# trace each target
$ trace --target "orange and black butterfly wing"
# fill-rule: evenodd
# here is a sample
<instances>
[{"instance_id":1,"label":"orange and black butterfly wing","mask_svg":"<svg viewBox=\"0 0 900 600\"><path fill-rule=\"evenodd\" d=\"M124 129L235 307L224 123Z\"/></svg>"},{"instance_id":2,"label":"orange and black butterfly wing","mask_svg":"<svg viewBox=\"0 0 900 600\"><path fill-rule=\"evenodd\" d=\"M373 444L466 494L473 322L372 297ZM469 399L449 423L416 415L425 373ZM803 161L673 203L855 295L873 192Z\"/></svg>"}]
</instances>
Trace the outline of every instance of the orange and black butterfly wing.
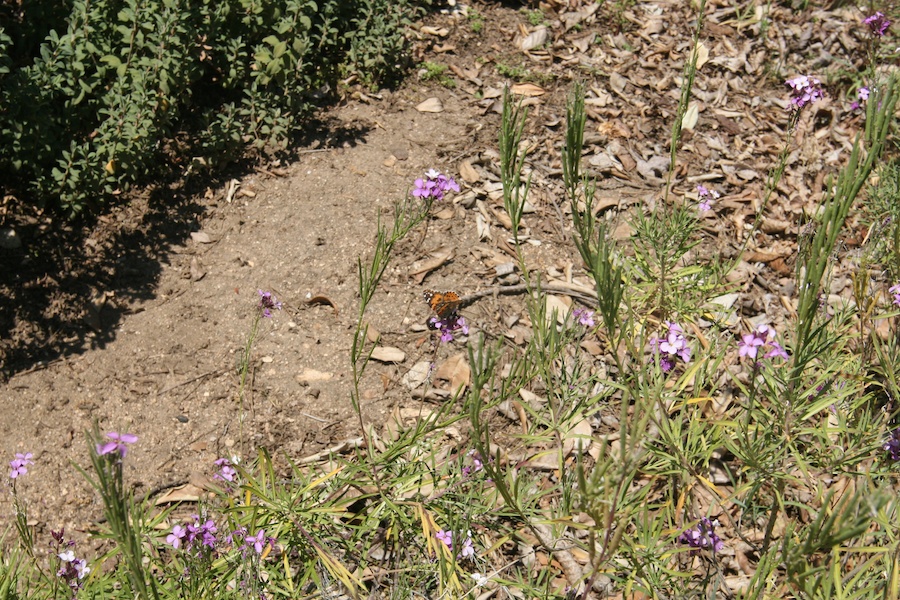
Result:
<instances>
[{"instance_id":1,"label":"orange and black butterfly wing","mask_svg":"<svg viewBox=\"0 0 900 600\"><path fill-rule=\"evenodd\" d=\"M430 306L439 319L443 321L456 315L461 305L461 299L457 293L452 291L444 292L438 292L431 290L425 290L423 293L423 298Z\"/></svg>"}]
</instances>

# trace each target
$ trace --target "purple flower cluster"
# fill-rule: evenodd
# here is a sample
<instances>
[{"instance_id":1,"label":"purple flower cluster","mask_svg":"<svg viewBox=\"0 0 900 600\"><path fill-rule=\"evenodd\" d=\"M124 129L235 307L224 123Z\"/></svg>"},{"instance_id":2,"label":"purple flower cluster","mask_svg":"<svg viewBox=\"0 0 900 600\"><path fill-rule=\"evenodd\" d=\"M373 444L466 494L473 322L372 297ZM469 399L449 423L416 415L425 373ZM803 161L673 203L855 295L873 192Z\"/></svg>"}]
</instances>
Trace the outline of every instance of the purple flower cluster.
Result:
<instances>
[{"instance_id":1,"label":"purple flower cluster","mask_svg":"<svg viewBox=\"0 0 900 600\"><path fill-rule=\"evenodd\" d=\"M573 318L582 326L586 328L591 328L595 326L594 313L595 312L588 309L577 307L572 313Z\"/></svg>"},{"instance_id":2,"label":"purple flower cluster","mask_svg":"<svg viewBox=\"0 0 900 600\"><path fill-rule=\"evenodd\" d=\"M786 360L790 357L780 344L774 340L776 334L774 329L764 324L760 324L752 333L743 335L741 340L738 343L739 357L748 357L755 360L761 348L767 345L769 349L762 358L772 358L779 357Z\"/></svg>"},{"instance_id":3,"label":"purple flower cluster","mask_svg":"<svg viewBox=\"0 0 900 600\"><path fill-rule=\"evenodd\" d=\"M718 552L724 549L724 544L714 531L719 524L718 520L711 520L706 517L701 518L696 526L683 532L678 538L679 543L686 544L692 548L692 553L696 553L703 549L710 549L714 552Z\"/></svg>"},{"instance_id":4,"label":"purple flower cluster","mask_svg":"<svg viewBox=\"0 0 900 600\"><path fill-rule=\"evenodd\" d=\"M234 482L237 472L234 468L232 460L227 458L220 458L213 462L220 469L213 475L213 479L224 482Z\"/></svg>"},{"instance_id":5,"label":"purple flower cluster","mask_svg":"<svg viewBox=\"0 0 900 600\"><path fill-rule=\"evenodd\" d=\"M200 515L192 515L194 523L188 524L186 528L178 524L174 525L172 531L166 538L166 542L177 549L184 543L187 549L192 549L198 547L205 547L211 550L216 548L216 534L219 530L212 519L208 519L203 523L200 522Z\"/></svg>"},{"instance_id":6,"label":"purple flower cluster","mask_svg":"<svg viewBox=\"0 0 900 600\"><path fill-rule=\"evenodd\" d=\"M463 477L468 477L475 473L482 471L484 467L481 457L477 450L471 449L466 453L466 457L472 461L472 465L467 465L463 467L462 472Z\"/></svg>"},{"instance_id":7,"label":"purple flower cluster","mask_svg":"<svg viewBox=\"0 0 900 600\"><path fill-rule=\"evenodd\" d=\"M785 83L792 89L792 93L790 110L794 112L798 111L806 105L814 103L823 98L824 92L818 79L803 75L795 78L787 80Z\"/></svg>"},{"instance_id":8,"label":"purple flower cluster","mask_svg":"<svg viewBox=\"0 0 900 600\"><path fill-rule=\"evenodd\" d=\"M883 37L887 31L891 23L882 12L877 12L867 17L862 21L870 30L874 36Z\"/></svg>"},{"instance_id":9,"label":"purple flower cluster","mask_svg":"<svg viewBox=\"0 0 900 600\"><path fill-rule=\"evenodd\" d=\"M703 212L711 210L711 205L713 201L719 199L720 195L717 191L709 189L702 185L697 185L698 200L698 208Z\"/></svg>"},{"instance_id":10,"label":"purple flower cluster","mask_svg":"<svg viewBox=\"0 0 900 600\"><path fill-rule=\"evenodd\" d=\"M900 306L900 283L899 283L889 288L889 292L893 297L892 304Z\"/></svg>"},{"instance_id":11,"label":"purple flower cluster","mask_svg":"<svg viewBox=\"0 0 900 600\"><path fill-rule=\"evenodd\" d=\"M471 538L471 531L467 531L467 535L463 542L462 547L458 555L459 559L473 558L475 556L475 552L473 542ZM444 543L451 551L453 548L452 536L453 537L452 531L439 530L439 531L435 533L435 538Z\"/></svg>"},{"instance_id":12,"label":"purple flower cluster","mask_svg":"<svg viewBox=\"0 0 900 600\"><path fill-rule=\"evenodd\" d=\"M870 88L863 86L858 89L857 96L857 100L851 103L850 110L854 111L858 109L868 100L870 93Z\"/></svg>"},{"instance_id":13,"label":"purple flower cluster","mask_svg":"<svg viewBox=\"0 0 900 600\"><path fill-rule=\"evenodd\" d=\"M166 542L176 549L184 545L186 549L207 552L215 550L221 541L217 539L218 528L211 518L202 523L200 515L192 515L194 522L184 527L179 524L174 525L171 533L166 537ZM235 536L243 540L238 549L243 553L252 548L257 555L261 554L268 545L274 546L277 541L274 537L266 536L264 529L260 529L255 535L249 535L245 526L225 535L221 542L228 545L234 545Z\"/></svg>"},{"instance_id":14,"label":"purple flower cluster","mask_svg":"<svg viewBox=\"0 0 900 600\"><path fill-rule=\"evenodd\" d=\"M419 178L415 180L412 195L415 197L427 200L442 200L445 194L448 190L458 193L461 189L456 181L434 169L431 169L425 173L425 178Z\"/></svg>"},{"instance_id":15,"label":"purple flower cluster","mask_svg":"<svg viewBox=\"0 0 900 600\"><path fill-rule=\"evenodd\" d=\"M670 372L675 366L676 362L676 358L681 360L686 363L690 361L691 357L691 349L687 342L682 327L676 323L667 321L663 324L669 329L664 339L661 339L655 336L649 340L649 344L652 352L659 355L660 366L663 372Z\"/></svg>"},{"instance_id":16,"label":"purple flower cluster","mask_svg":"<svg viewBox=\"0 0 900 600\"><path fill-rule=\"evenodd\" d=\"M110 441L104 444L97 444L96 447L97 454L101 456L116 452L120 455L120 458L124 458L127 453L127 444L132 444L138 442L138 437L129 433L110 432L105 435Z\"/></svg>"},{"instance_id":17,"label":"purple flower cluster","mask_svg":"<svg viewBox=\"0 0 900 600\"><path fill-rule=\"evenodd\" d=\"M272 318L272 310L281 310L283 306L283 303L278 301L276 297L271 292L260 290L258 290L259 299L258 308L262 309L262 316L265 318Z\"/></svg>"},{"instance_id":18,"label":"purple flower cluster","mask_svg":"<svg viewBox=\"0 0 900 600\"><path fill-rule=\"evenodd\" d=\"M453 333L460 330L464 335L468 335L469 329L464 317L454 312L442 319L436 316L430 317L427 323L429 328L440 330L441 334L440 343L448 343L454 339Z\"/></svg>"},{"instance_id":19,"label":"purple flower cluster","mask_svg":"<svg viewBox=\"0 0 900 600\"><path fill-rule=\"evenodd\" d=\"M891 459L895 461L900 460L900 428L896 428L892 432L889 438L883 445L883 449L890 454Z\"/></svg>"},{"instance_id":20,"label":"purple flower cluster","mask_svg":"<svg viewBox=\"0 0 900 600\"><path fill-rule=\"evenodd\" d=\"M32 465L35 463L31 460L33 456L29 451L28 453L15 453L15 459L9 463L11 470L9 477L14 480L28 472L27 465Z\"/></svg>"},{"instance_id":21,"label":"purple flower cluster","mask_svg":"<svg viewBox=\"0 0 900 600\"><path fill-rule=\"evenodd\" d=\"M91 569L87 565L87 560L76 558L73 549L75 541L65 541L63 529L58 532L50 530L53 541L51 544L52 551L60 561L60 567L57 572L57 576L63 580L73 593L73 597L82 586L82 580L90 573Z\"/></svg>"}]
</instances>

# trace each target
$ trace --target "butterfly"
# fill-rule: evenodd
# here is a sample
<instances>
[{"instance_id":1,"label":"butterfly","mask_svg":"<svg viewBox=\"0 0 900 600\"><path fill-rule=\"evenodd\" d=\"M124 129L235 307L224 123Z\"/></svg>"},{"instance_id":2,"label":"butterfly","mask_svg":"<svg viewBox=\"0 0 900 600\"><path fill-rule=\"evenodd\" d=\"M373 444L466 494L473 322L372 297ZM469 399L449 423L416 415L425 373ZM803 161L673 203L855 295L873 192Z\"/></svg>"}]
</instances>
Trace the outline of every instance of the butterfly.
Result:
<instances>
[{"instance_id":1,"label":"butterfly","mask_svg":"<svg viewBox=\"0 0 900 600\"><path fill-rule=\"evenodd\" d=\"M429 304L431 308L437 316L439 320L443 321L456 316L462 302L460 296L454 291L438 292L431 290L425 290L423 293L423 299Z\"/></svg>"}]
</instances>

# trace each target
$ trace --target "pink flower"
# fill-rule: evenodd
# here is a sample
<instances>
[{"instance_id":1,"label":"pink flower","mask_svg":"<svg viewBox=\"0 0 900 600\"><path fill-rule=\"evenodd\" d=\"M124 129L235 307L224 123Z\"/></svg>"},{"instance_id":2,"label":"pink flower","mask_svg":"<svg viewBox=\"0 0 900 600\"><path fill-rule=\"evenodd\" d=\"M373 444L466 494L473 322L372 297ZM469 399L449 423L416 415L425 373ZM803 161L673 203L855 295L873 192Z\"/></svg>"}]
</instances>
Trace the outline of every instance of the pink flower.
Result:
<instances>
[{"instance_id":1,"label":"pink flower","mask_svg":"<svg viewBox=\"0 0 900 600\"><path fill-rule=\"evenodd\" d=\"M117 432L110 432L105 435L112 441L102 444L97 444L96 448L98 455L102 456L115 451L119 452L120 456L124 458L127 452L127 448L126 444L132 444L138 442L138 437L132 434L126 433L120 434Z\"/></svg>"}]
</instances>

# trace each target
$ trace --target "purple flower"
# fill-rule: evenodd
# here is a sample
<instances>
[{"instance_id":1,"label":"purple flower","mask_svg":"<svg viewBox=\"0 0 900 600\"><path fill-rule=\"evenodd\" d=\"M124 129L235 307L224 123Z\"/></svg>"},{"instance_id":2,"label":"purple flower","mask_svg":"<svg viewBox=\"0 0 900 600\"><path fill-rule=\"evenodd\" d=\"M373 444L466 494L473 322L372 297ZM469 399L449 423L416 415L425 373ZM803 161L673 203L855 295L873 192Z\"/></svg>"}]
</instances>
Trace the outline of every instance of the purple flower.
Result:
<instances>
[{"instance_id":1,"label":"purple flower","mask_svg":"<svg viewBox=\"0 0 900 600\"><path fill-rule=\"evenodd\" d=\"M806 105L814 103L824 97L824 92L818 79L803 75L795 78L787 80L785 83L792 89L792 93L790 111L797 111Z\"/></svg>"},{"instance_id":2,"label":"purple flower","mask_svg":"<svg viewBox=\"0 0 900 600\"><path fill-rule=\"evenodd\" d=\"M469 329L463 316L454 313L442 319L436 316L432 316L428 321L428 327L431 329L437 329L441 331L440 343L448 343L454 339L453 332L460 330L464 335L468 335Z\"/></svg>"},{"instance_id":3,"label":"purple flower","mask_svg":"<svg viewBox=\"0 0 900 600\"><path fill-rule=\"evenodd\" d=\"M721 196L716 190L710 190L702 185L697 185L698 200L698 208L702 211L709 211L714 200L716 200Z\"/></svg>"},{"instance_id":4,"label":"purple flower","mask_svg":"<svg viewBox=\"0 0 900 600\"><path fill-rule=\"evenodd\" d=\"M660 367L663 372L670 372L675 366L677 357L686 363L690 361L692 351L683 334L683 329L676 323L667 321L663 323L668 329L665 339L661 339L655 336L649 340L649 345L652 353L658 355L660 363Z\"/></svg>"},{"instance_id":5,"label":"purple flower","mask_svg":"<svg viewBox=\"0 0 900 600\"><path fill-rule=\"evenodd\" d=\"M182 541L187 535L187 531L180 525L177 524L173 526L172 531L166 538L166 542L171 545L177 550L181 545Z\"/></svg>"},{"instance_id":6,"label":"purple flower","mask_svg":"<svg viewBox=\"0 0 900 600\"><path fill-rule=\"evenodd\" d=\"M219 471L212 476L214 480L233 482L237 472L233 467L233 463L227 458L221 458L214 461L214 464L219 467Z\"/></svg>"},{"instance_id":7,"label":"purple flower","mask_svg":"<svg viewBox=\"0 0 900 600\"><path fill-rule=\"evenodd\" d=\"M475 556L475 552L473 544L471 537L471 532L467 530L467 536L463 543L463 546L458 556L461 559L472 558Z\"/></svg>"},{"instance_id":8,"label":"purple flower","mask_svg":"<svg viewBox=\"0 0 900 600\"><path fill-rule=\"evenodd\" d=\"M35 463L31 460L33 456L31 452L27 453L15 453L16 458L10 462L11 471L9 476L11 479L15 479L28 472L27 465L31 465Z\"/></svg>"},{"instance_id":9,"label":"purple flower","mask_svg":"<svg viewBox=\"0 0 900 600\"><path fill-rule=\"evenodd\" d=\"M254 537L249 535L245 538L245 544L248 548L251 544L258 555L261 554L264 547L269 543L265 535L265 531L261 528Z\"/></svg>"},{"instance_id":10,"label":"purple flower","mask_svg":"<svg viewBox=\"0 0 900 600\"><path fill-rule=\"evenodd\" d=\"M435 538L442 542L446 545L448 549L452 549L452 532L450 531L439 530L439 531L435 533Z\"/></svg>"},{"instance_id":11,"label":"purple flower","mask_svg":"<svg viewBox=\"0 0 900 600\"><path fill-rule=\"evenodd\" d=\"M111 453L115 451L119 453L122 458L126 457L127 449L126 444L132 444L138 442L138 437L132 434L126 433L120 434L117 432L110 432L105 435L112 441L102 444L97 444L96 449L98 455L102 456Z\"/></svg>"},{"instance_id":12,"label":"purple flower","mask_svg":"<svg viewBox=\"0 0 900 600\"><path fill-rule=\"evenodd\" d=\"M782 346L774 340L776 333L773 328L765 324L760 324L752 333L743 335L741 341L738 341L739 357L748 357L752 359L756 359L761 348L768 345L770 349L764 354L763 358L772 358L779 357L787 360L789 356Z\"/></svg>"},{"instance_id":13,"label":"purple flower","mask_svg":"<svg viewBox=\"0 0 900 600\"><path fill-rule=\"evenodd\" d=\"M769 343L771 348L764 356L764 358L772 358L779 357L785 360L789 360L789 356L785 349L777 342L773 341Z\"/></svg>"},{"instance_id":14,"label":"purple flower","mask_svg":"<svg viewBox=\"0 0 900 600\"><path fill-rule=\"evenodd\" d=\"M691 357L691 350L683 334L683 329L676 323L668 321L664 323L668 328L668 333L665 340L660 340L659 345L659 350L663 353L673 356L677 356L685 362L689 361Z\"/></svg>"},{"instance_id":15,"label":"purple flower","mask_svg":"<svg viewBox=\"0 0 900 600\"><path fill-rule=\"evenodd\" d=\"M579 307L573 311L573 318L576 319L579 324L587 328L593 327L595 325L594 316L594 311Z\"/></svg>"},{"instance_id":16,"label":"purple flower","mask_svg":"<svg viewBox=\"0 0 900 600\"><path fill-rule=\"evenodd\" d=\"M472 465L464 467L462 472L464 476L468 476L475 472L480 472L483 468L483 463L480 455L477 450L472 449L467 452L466 457L472 459Z\"/></svg>"},{"instance_id":17,"label":"purple flower","mask_svg":"<svg viewBox=\"0 0 900 600\"><path fill-rule=\"evenodd\" d=\"M893 295L892 303L895 305L900 306L900 283L899 283L889 288L889 292Z\"/></svg>"},{"instance_id":18,"label":"purple flower","mask_svg":"<svg viewBox=\"0 0 900 600\"><path fill-rule=\"evenodd\" d=\"M747 356L755 359L757 356L758 348L766 342L754 334L746 334L742 336L742 340L738 343L739 349L739 356L742 357Z\"/></svg>"},{"instance_id":19,"label":"purple flower","mask_svg":"<svg viewBox=\"0 0 900 600\"><path fill-rule=\"evenodd\" d=\"M884 36L891 23L882 12L877 12L865 18L862 22L869 28L873 35L880 37Z\"/></svg>"},{"instance_id":20,"label":"purple flower","mask_svg":"<svg viewBox=\"0 0 900 600\"><path fill-rule=\"evenodd\" d=\"M890 437L883 445L883 449L890 454L891 459L895 461L900 460L900 428L898 428L893 430Z\"/></svg>"},{"instance_id":21,"label":"purple flower","mask_svg":"<svg viewBox=\"0 0 900 600\"><path fill-rule=\"evenodd\" d=\"M431 169L425 174L425 178L419 178L414 181L414 188L411 194L415 197L430 200L443 200L445 193L449 190L459 193L460 188L457 182L451 178L433 169Z\"/></svg>"},{"instance_id":22,"label":"purple flower","mask_svg":"<svg viewBox=\"0 0 900 600\"><path fill-rule=\"evenodd\" d=\"M695 553L701 549L710 549L714 552L718 552L724 549L724 544L719 537L715 534L714 530L719 524L718 520L711 520L706 517L702 517L694 528L689 529L682 533L678 538L679 543L686 544L693 548L692 553Z\"/></svg>"},{"instance_id":23,"label":"purple flower","mask_svg":"<svg viewBox=\"0 0 900 600\"><path fill-rule=\"evenodd\" d=\"M277 301L276 297L271 292L260 290L258 290L259 299L258 308L262 309L262 316L265 318L271 318L272 314L271 310L281 310L284 303Z\"/></svg>"},{"instance_id":24,"label":"purple flower","mask_svg":"<svg viewBox=\"0 0 900 600\"><path fill-rule=\"evenodd\" d=\"M186 546L192 549L199 546L204 546L211 550L215 549L217 541L215 534L219 531L213 520L209 519L201 524L199 515L196 514L191 516L194 520L193 524L188 524L186 530L179 529L178 537L186 542ZM177 533L173 528L173 534Z\"/></svg>"},{"instance_id":25,"label":"purple flower","mask_svg":"<svg viewBox=\"0 0 900 600\"><path fill-rule=\"evenodd\" d=\"M71 548L60 552L56 552L56 556L60 560L61 566L57 572L57 576L64 580L74 594L80 589L82 585L81 580L89 574L91 570L87 565L86 560L77 558ZM51 545L55 550L59 550L64 545L61 531L58 535L55 532L51 532L57 543ZM74 541L70 541L64 544L70 547L74 545Z\"/></svg>"}]
</instances>

